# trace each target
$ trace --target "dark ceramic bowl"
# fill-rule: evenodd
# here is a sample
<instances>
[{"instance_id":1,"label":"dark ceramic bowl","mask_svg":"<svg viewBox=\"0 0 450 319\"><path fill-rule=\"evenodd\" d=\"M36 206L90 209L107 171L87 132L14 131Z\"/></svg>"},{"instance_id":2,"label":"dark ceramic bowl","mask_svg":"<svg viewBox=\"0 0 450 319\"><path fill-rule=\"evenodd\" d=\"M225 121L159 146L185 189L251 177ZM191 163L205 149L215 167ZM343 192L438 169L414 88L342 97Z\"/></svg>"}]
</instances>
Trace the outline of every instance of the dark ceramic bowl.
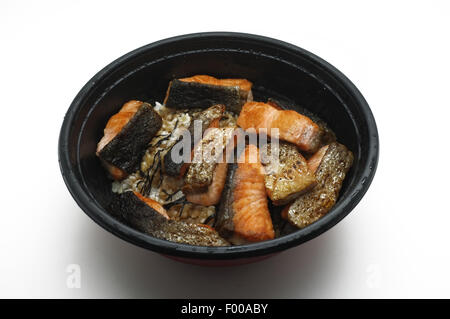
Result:
<instances>
[{"instance_id":1,"label":"dark ceramic bowl","mask_svg":"<svg viewBox=\"0 0 450 319\"><path fill-rule=\"evenodd\" d=\"M81 90L72 102L62 125L59 142L59 158L62 175L70 192L82 210L103 228L123 239L137 245L182 261L207 264L231 264L255 261L303 243L325 232L346 216L359 202L367 190L374 176L378 159L379 145L376 124L368 104L355 86L339 71L322 59L298 47L278 40L255 35L236 33L199 33L180 36L156 42L137 49L117 59L94 76ZM109 117L118 111L124 102L131 99L138 99L151 102L163 100L169 81L174 78L191 76L195 74L207 74L222 78L233 77L246 78L254 83L254 99L264 101L269 97L275 97L288 99L316 114L327 122L336 133L339 141L347 146L355 154L355 160L342 188L338 202L328 214L310 226L280 238L248 245L225 247L200 247L174 243L157 239L137 231L121 223L110 216L105 208L112 197L111 183L95 155L96 144L103 134L103 129Z\"/></svg>"}]
</instances>

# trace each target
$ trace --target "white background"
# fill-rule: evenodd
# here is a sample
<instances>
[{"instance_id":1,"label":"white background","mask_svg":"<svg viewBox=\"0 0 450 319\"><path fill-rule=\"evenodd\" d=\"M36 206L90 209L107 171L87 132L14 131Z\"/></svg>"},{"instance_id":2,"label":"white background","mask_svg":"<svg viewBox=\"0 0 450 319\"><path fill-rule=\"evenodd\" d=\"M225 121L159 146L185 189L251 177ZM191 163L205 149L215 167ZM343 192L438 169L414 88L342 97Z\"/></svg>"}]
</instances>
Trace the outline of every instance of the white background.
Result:
<instances>
[{"instance_id":1,"label":"white background","mask_svg":"<svg viewBox=\"0 0 450 319\"><path fill-rule=\"evenodd\" d=\"M370 4L362 1L214 1L148 1L136 2L127 0L121 4L111 1L0 1L0 66L1 140L0 297L175 297L184 298L207 297L295 298L312 297L450 297L450 205L448 160L450 69L450 9L446 1L374 1ZM181 264L122 241L99 227L80 210L68 192L60 174L57 158L57 141L64 114L78 91L93 75L107 64L130 50L166 37L201 31L237 31L266 35L298 45L324 58L346 74L359 88L371 106L378 125L381 147L379 166L372 186L355 210L339 224L314 240L260 263L230 268L210 268ZM71 289L66 286L67 268L71 263L81 266L81 289Z\"/></svg>"}]
</instances>

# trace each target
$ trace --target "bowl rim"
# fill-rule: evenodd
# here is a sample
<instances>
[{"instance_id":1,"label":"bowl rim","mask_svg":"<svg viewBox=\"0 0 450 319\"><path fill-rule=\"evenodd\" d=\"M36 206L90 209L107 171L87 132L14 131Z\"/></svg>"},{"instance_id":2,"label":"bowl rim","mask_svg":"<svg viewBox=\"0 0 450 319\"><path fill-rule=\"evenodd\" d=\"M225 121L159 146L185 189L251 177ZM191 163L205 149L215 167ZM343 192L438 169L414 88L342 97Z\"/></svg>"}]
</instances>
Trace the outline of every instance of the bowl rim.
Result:
<instances>
[{"instance_id":1,"label":"bowl rim","mask_svg":"<svg viewBox=\"0 0 450 319\"><path fill-rule=\"evenodd\" d=\"M99 225L120 238L133 244L156 252L179 257L210 259L228 259L245 258L270 254L296 246L316 237L334 226L352 211L366 193L375 175L379 154L379 139L376 123L369 105L356 87L343 73L321 58L306 50L292 44L276 39L254 34L231 32L202 32L181 35L157 41L138 48L120 57L109 64L92 77L81 89L72 102L64 118L59 137L58 148L58 158L61 172L65 183L73 198L84 212ZM361 178L355 188L350 190L346 197L339 201L328 214L312 224L293 233L272 240L238 246L220 247L206 247L175 243L169 241L158 239L138 231L118 221L111 216L107 212L84 188L82 184L77 178L69 157L69 138L71 134L72 124L82 103L85 98L102 78L126 62L131 60L142 53L160 46L188 40L196 40L200 38L216 38L219 37L254 41L284 49L307 58L324 69L341 84L357 103L364 118L367 122L369 144L367 162L363 163ZM77 146L77 160L76 167L82 177L79 165L79 150ZM78 141L83 130L77 132Z\"/></svg>"}]
</instances>

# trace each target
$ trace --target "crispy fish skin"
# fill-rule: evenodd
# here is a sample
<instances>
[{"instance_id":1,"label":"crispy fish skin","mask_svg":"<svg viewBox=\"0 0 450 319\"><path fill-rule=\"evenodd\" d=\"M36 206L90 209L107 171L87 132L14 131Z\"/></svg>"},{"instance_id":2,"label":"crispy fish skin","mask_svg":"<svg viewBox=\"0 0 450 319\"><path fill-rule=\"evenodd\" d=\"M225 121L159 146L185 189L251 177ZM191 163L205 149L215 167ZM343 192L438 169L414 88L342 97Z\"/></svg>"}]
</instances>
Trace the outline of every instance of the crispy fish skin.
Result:
<instances>
[{"instance_id":1,"label":"crispy fish skin","mask_svg":"<svg viewBox=\"0 0 450 319\"><path fill-rule=\"evenodd\" d=\"M162 205L158 202L150 198L148 198L144 196L138 192L133 191L133 192L141 201L145 202L145 203L167 219L169 219L169 217L166 211Z\"/></svg>"},{"instance_id":2,"label":"crispy fish skin","mask_svg":"<svg viewBox=\"0 0 450 319\"><path fill-rule=\"evenodd\" d=\"M180 137L180 139L172 145L169 150L164 157L162 163L162 169L163 173L167 174L167 175L179 177L181 175L182 169L185 164L184 161L182 161L178 163L174 161L173 160L171 155L175 145L182 142L182 137Z\"/></svg>"},{"instance_id":3,"label":"crispy fish skin","mask_svg":"<svg viewBox=\"0 0 450 319\"><path fill-rule=\"evenodd\" d=\"M187 194L195 192L202 192L207 190L208 186L212 183L214 172L217 166L217 162L202 162L198 163L191 163L187 172L185 176L185 183L183 187L183 193Z\"/></svg>"},{"instance_id":4,"label":"crispy fish skin","mask_svg":"<svg viewBox=\"0 0 450 319\"><path fill-rule=\"evenodd\" d=\"M100 151L119 133L128 121L135 115L138 110L142 105L142 102L137 100L130 100L123 105L119 112L110 117L104 129L104 134L100 141L98 142L97 146L96 155L98 156ZM128 173L121 169L100 159L102 164L108 172L109 176L116 180L121 180L128 176Z\"/></svg>"},{"instance_id":5,"label":"crispy fish skin","mask_svg":"<svg viewBox=\"0 0 450 319\"><path fill-rule=\"evenodd\" d=\"M348 171L352 165L353 161L353 154L344 145L334 142L329 145L315 173L318 184L313 190L299 197L290 205L286 206L282 213L283 217L288 219L289 222L299 228L303 228L323 217L335 205L343 182Z\"/></svg>"},{"instance_id":6,"label":"crispy fish skin","mask_svg":"<svg viewBox=\"0 0 450 319\"><path fill-rule=\"evenodd\" d=\"M227 172L223 189L221 195L217 212L214 226L221 236L225 238L231 238L234 232L234 222L233 224L234 211L232 205L234 201L234 194L233 192L236 185L235 176L238 167L237 160L240 156L240 150L236 146L237 141L241 133L241 129L237 129L233 132L237 135L230 141L231 145L227 146L226 155Z\"/></svg>"},{"instance_id":7,"label":"crispy fish skin","mask_svg":"<svg viewBox=\"0 0 450 319\"><path fill-rule=\"evenodd\" d=\"M104 134L100 141L98 142L96 151L97 155L101 150L106 145L119 133L129 120L134 116L141 106L142 106L143 102L136 100L131 100L126 102L117 113L110 117L104 129Z\"/></svg>"},{"instance_id":8,"label":"crispy fish skin","mask_svg":"<svg viewBox=\"0 0 450 319\"><path fill-rule=\"evenodd\" d=\"M225 161L221 163L218 163L213 173L213 177L210 185L202 192L195 192L186 194L186 200L193 203L205 206L209 206L216 205L220 200L221 196L226 180L227 171L228 165Z\"/></svg>"},{"instance_id":9,"label":"crispy fish skin","mask_svg":"<svg viewBox=\"0 0 450 319\"><path fill-rule=\"evenodd\" d=\"M226 107L222 104L216 104L201 112L194 118L190 125L188 129L192 137L194 137L194 121L201 121L202 125L202 135L209 128L214 127L218 127L218 122L215 122L221 119L224 114ZM197 139L191 139L191 148L202 138L197 136Z\"/></svg>"},{"instance_id":10,"label":"crispy fish skin","mask_svg":"<svg viewBox=\"0 0 450 319\"><path fill-rule=\"evenodd\" d=\"M234 227L233 220L234 212L232 206L233 201L234 203L233 191L235 187L235 179L234 179L237 168L238 167L236 163L228 163L227 174L225 184L221 197L217 215L216 216L216 220L215 227L221 236L225 238L228 238L232 236L234 231Z\"/></svg>"},{"instance_id":11,"label":"crispy fish skin","mask_svg":"<svg viewBox=\"0 0 450 319\"><path fill-rule=\"evenodd\" d=\"M164 102L165 105L170 108L180 109L203 108L207 108L216 104L222 104L226 105L227 109L236 113L239 113L243 105L248 101L252 99L251 90L249 91L242 90L239 86L230 86L182 81L184 80L175 79L170 82Z\"/></svg>"},{"instance_id":12,"label":"crispy fish skin","mask_svg":"<svg viewBox=\"0 0 450 319\"><path fill-rule=\"evenodd\" d=\"M173 161L170 155L173 149L173 145L163 158L163 165L162 163L163 172L168 175L173 176L179 176L181 173L182 168L184 164L183 160L179 163L175 163L177 162ZM175 145L180 142L181 142L181 137L180 140L174 144Z\"/></svg>"},{"instance_id":13,"label":"crispy fish skin","mask_svg":"<svg viewBox=\"0 0 450 319\"><path fill-rule=\"evenodd\" d=\"M168 220L154 209L141 200L131 192L127 192L114 195L113 199L109 206L110 213L133 228L157 238L179 243L202 246L228 246L229 244L226 240L220 237L216 231L209 227L201 224L190 224L178 221Z\"/></svg>"},{"instance_id":14,"label":"crispy fish skin","mask_svg":"<svg viewBox=\"0 0 450 319\"><path fill-rule=\"evenodd\" d=\"M215 128L207 131L203 139L195 146L194 151L193 162L190 164L184 179L185 183L183 190L185 193L198 192L205 192L212 182L216 168L219 162L224 162L223 153L225 148L233 134L235 128Z\"/></svg>"},{"instance_id":15,"label":"crispy fish skin","mask_svg":"<svg viewBox=\"0 0 450 319\"><path fill-rule=\"evenodd\" d=\"M137 111L121 129L110 142L103 147L98 153L99 158L108 163L130 174L139 169L140 162L148 144L162 126L162 120L160 116L149 103L143 103Z\"/></svg>"},{"instance_id":16,"label":"crispy fish skin","mask_svg":"<svg viewBox=\"0 0 450 319\"><path fill-rule=\"evenodd\" d=\"M211 176L211 181L209 182L210 175L207 173L207 177L205 183L201 184L200 191L193 186L192 181L189 181L189 177L193 175L197 166L201 171L201 166L203 163L191 163L185 178L185 184L182 191L186 194L186 200L190 202L205 206L209 206L218 204L223 196L221 196L227 181L228 161L235 159L230 157L236 154L236 142L240 133L233 124L228 123L225 127L218 128L221 133L219 134L215 134L214 145L215 147L219 143L218 151L222 153L222 160L217 163L204 163L209 166L206 171L209 172L210 167L215 167ZM203 184L208 184L208 186L204 187Z\"/></svg>"},{"instance_id":17,"label":"crispy fish skin","mask_svg":"<svg viewBox=\"0 0 450 319\"><path fill-rule=\"evenodd\" d=\"M225 111L225 106L221 104L216 104L203 111L198 114L192 119L188 129L189 133L191 137L191 150L199 140L194 140L194 127L195 129L194 121L201 121L202 127L202 134L211 126L213 122L221 118ZM165 174L172 176L180 176L182 172L183 166L185 166L185 162L176 163L173 159L171 155L174 148L178 143L182 143L182 137L180 137L179 141L176 142L165 155L163 161L162 167Z\"/></svg>"},{"instance_id":18,"label":"crispy fish skin","mask_svg":"<svg viewBox=\"0 0 450 319\"><path fill-rule=\"evenodd\" d=\"M309 168L307 162L294 145L282 142L279 145L279 156L277 161L276 154L272 154L272 144L267 144L267 163L263 163L266 171L265 179L265 183L267 194L272 201L274 205L283 205L290 202L302 194L313 188L316 184L316 179L313 172Z\"/></svg>"}]
</instances>

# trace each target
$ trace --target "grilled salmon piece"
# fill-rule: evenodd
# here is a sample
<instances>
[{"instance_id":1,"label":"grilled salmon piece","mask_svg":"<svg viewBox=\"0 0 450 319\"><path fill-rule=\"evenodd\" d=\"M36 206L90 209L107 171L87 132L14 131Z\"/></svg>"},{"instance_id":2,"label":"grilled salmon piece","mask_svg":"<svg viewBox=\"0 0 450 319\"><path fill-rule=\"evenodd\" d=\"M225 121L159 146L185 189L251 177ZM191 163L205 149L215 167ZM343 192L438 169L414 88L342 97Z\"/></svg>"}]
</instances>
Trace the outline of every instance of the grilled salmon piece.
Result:
<instances>
[{"instance_id":1,"label":"grilled salmon piece","mask_svg":"<svg viewBox=\"0 0 450 319\"><path fill-rule=\"evenodd\" d=\"M173 80L169 84L164 103L167 107L180 109L199 108L206 108L216 104L225 104L228 110L238 113L246 102L253 99L251 88L252 83L244 79L219 79L206 75L195 75L197 76Z\"/></svg>"},{"instance_id":2,"label":"grilled salmon piece","mask_svg":"<svg viewBox=\"0 0 450 319\"><path fill-rule=\"evenodd\" d=\"M222 86L237 86L242 90L247 91L251 91L252 86L251 82L245 79L218 79L214 77L206 75L195 75L195 76L178 79L181 81L186 82L192 82L206 84Z\"/></svg>"},{"instance_id":3,"label":"grilled salmon piece","mask_svg":"<svg viewBox=\"0 0 450 319\"><path fill-rule=\"evenodd\" d=\"M315 174L318 184L313 190L299 197L291 204L286 207L282 213L282 217L286 219L292 224L299 228L303 228L316 221L328 213L330 209L334 206L336 202L345 177L353 162L353 154L343 145L335 142L328 145L315 172ZM320 157L320 153L316 156Z\"/></svg>"},{"instance_id":4,"label":"grilled salmon piece","mask_svg":"<svg viewBox=\"0 0 450 319\"><path fill-rule=\"evenodd\" d=\"M233 221L235 234L251 242L272 239L274 238L274 231L268 207L268 202L265 187L264 175L265 175L264 169L260 161L259 152L258 148L253 145L248 145L238 160L238 167L235 174L235 186L233 192L233 201L232 205L234 212Z\"/></svg>"},{"instance_id":5,"label":"grilled salmon piece","mask_svg":"<svg viewBox=\"0 0 450 319\"><path fill-rule=\"evenodd\" d=\"M258 102L247 102L243 107L238 118L237 123L240 127L246 130L253 128L258 132L265 130L270 137L272 128L278 128L279 132L279 138L294 144L304 151L309 152L315 152L321 146L322 132L317 125L311 119L292 110L281 110L269 104Z\"/></svg>"},{"instance_id":6,"label":"grilled salmon piece","mask_svg":"<svg viewBox=\"0 0 450 319\"><path fill-rule=\"evenodd\" d=\"M205 142L203 138L195 143L191 151L191 162L185 163L181 166L179 177L184 177L187 171L187 175L184 181L188 180L185 186L189 186L184 190L188 190L191 185L193 186L192 191L196 187L202 188L203 187L207 187L212 181L212 176L215 166L215 162L204 164L202 162L198 163L191 163L194 159L196 154L196 150ZM218 128L220 120L221 119L217 118L212 121L207 129L211 129ZM189 180L193 177L194 180L190 184ZM209 172L204 172L205 170L209 170ZM205 131L205 136L207 131Z\"/></svg>"},{"instance_id":7,"label":"grilled salmon piece","mask_svg":"<svg viewBox=\"0 0 450 319\"><path fill-rule=\"evenodd\" d=\"M169 217L166 211L162 205L156 201L152 199L145 197L141 194L137 192L134 191L133 193L141 200L145 202L145 203L156 211L163 216L168 219L169 219Z\"/></svg>"},{"instance_id":8,"label":"grilled salmon piece","mask_svg":"<svg viewBox=\"0 0 450 319\"><path fill-rule=\"evenodd\" d=\"M232 243L237 244L273 239L275 235L268 207L268 203L264 181L264 169L260 161L259 152L258 147L249 144L239 157L238 163L230 163L229 165L225 188L223 192L218 212L216 224L216 228L222 236L229 239Z\"/></svg>"},{"instance_id":9,"label":"grilled salmon piece","mask_svg":"<svg viewBox=\"0 0 450 319\"><path fill-rule=\"evenodd\" d=\"M111 117L107 123L104 131L104 135L97 145L96 155L100 158L112 177L117 180L119 180L136 171L139 167L140 162L148 144L162 126L162 120L158 113L156 113L151 105L135 100L131 100L123 105L120 111Z\"/></svg>"},{"instance_id":10,"label":"grilled salmon piece","mask_svg":"<svg viewBox=\"0 0 450 319\"><path fill-rule=\"evenodd\" d=\"M182 191L186 193L186 199L191 202L205 206L215 205L219 203L226 181L228 166L227 161L234 152L238 133L235 127L226 127L222 128L217 128L210 130L203 140L207 145L202 145L207 149L203 149L204 153L209 158L204 158L199 162L194 162L190 164L188 172L185 177L185 184ZM213 139L208 142L208 139L211 134Z\"/></svg>"},{"instance_id":11,"label":"grilled salmon piece","mask_svg":"<svg viewBox=\"0 0 450 319\"><path fill-rule=\"evenodd\" d=\"M153 208L147 201L140 200L133 192L125 192L121 194L115 194L109 206L109 212L121 221L134 228L153 237L179 243L202 246L229 246L229 242L224 239L212 228L202 224L193 224L167 219Z\"/></svg>"},{"instance_id":12,"label":"grilled salmon piece","mask_svg":"<svg viewBox=\"0 0 450 319\"><path fill-rule=\"evenodd\" d=\"M295 145L289 143L281 142L278 148L273 143L267 144L267 150L263 157L263 163L266 172L265 179L265 183L267 194L274 205L283 205L290 202L302 194L312 189L316 184L314 173L310 171L307 162L297 149Z\"/></svg>"},{"instance_id":13,"label":"grilled salmon piece","mask_svg":"<svg viewBox=\"0 0 450 319\"><path fill-rule=\"evenodd\" d=\"M215 168L213 177L212 182L207 188L206 192L198 192L188 193L186 196L186 200L193 203L205 206L210 206L218 204L220 200L225 183L227 174L227 170L228 164L225 162L221 163L218 163Z\"/></svg>"},{"instance_id":14,"label":"grilled salmon piece","mask_svg":"<svg viewBox=\"0 0 450 319\"><path fill-rule=\"evenodd\" d=\"M234 128L228 127L230 128L212 128L207 131L203 139L194 147L193 154L193 159L184 178L185 182L183 189L184 193L199 192L204 192L211 185L218 163L226 161L223 155L224 151L231 140L233 136Z\"/></svg>"},{"instance_id":15,"label":"grilled salmon piece","mask_svg":"<svg viewBox=\"0 0 450 319\"><path fill-rule=\"evenodd\" d=\"M108 121L106 126L104 130L104 135L97 145L97 153L101 151L101 149L109 143L122 129L135 114L140 107L144 104L140 101L135 100L131 100L123 105L119 112L112 116Z\"/></svg>"},{"instance_id":16,"label":"grilled salmon piece","mask_svg":"<svg viewBox=\"0 0 450 319\"><path fill-rule=\"evenodd\" d=\"M291 102L283 101L278 99L270 98L267 101L267 103L281 110L288 110L292 109L305 116L311 119L314 123L318 125L319 129L322 131L321 138L321 144L326 145L336 141L336 136L334 132L328 125L328 124L315 114L304 108Z\"/></svg>"}]
</instances>

